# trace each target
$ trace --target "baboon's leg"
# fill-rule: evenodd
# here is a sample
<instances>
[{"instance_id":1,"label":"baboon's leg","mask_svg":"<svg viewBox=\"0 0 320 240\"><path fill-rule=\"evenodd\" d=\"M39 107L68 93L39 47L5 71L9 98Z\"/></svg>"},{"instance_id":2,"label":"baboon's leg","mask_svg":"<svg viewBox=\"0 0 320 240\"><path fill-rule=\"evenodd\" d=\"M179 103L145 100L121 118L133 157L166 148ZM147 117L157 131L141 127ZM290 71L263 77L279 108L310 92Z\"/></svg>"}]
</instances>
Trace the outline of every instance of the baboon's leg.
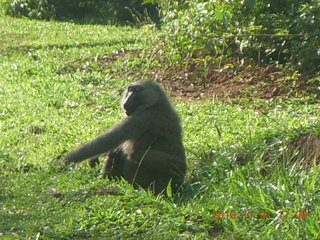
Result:
<instances>
[{"instance_id":1,"label":"baboon's leg","mask_svg":"<svg viewBox=\"0 0 320 240\"><path fill-rule=\"evenodd\" d=\"M112 152L108 155L103 167L102 172L102 176L104 179L107 175L109 179L115 178L118 178L123 177L123 173L124 165L126 160L126 156L123 154L122 149L116 149L116 150Z\"/></svg>"},{"instance_id":2,"label":"baboon's leg","mask_svg":"<svg viewBox=\"0 0 320 240\"><path fill-rule=\"evenodd\" d=\"M182 184L186 169L184 164L181 166L177 166L173 164L180 163L179 159L175 156L162 152L153 150L149 150L147 153L143 153L137 154L134 157L136 161L126 161L123 174L125 179L130 183L139 185L144 188L148 188L153 190L156 194L163 192L167 187L171 179L172 189L175 193Z\"/></svg>"}]
</instances>

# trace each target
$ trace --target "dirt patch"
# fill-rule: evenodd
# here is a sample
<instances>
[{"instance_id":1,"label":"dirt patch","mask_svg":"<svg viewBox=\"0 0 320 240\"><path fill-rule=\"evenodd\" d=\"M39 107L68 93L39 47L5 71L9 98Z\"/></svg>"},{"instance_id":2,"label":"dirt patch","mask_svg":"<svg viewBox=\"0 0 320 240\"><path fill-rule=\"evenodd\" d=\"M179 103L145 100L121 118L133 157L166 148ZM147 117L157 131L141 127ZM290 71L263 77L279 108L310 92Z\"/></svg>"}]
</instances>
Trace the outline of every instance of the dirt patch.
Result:
<instances>
[{"instance_id":1,"label":"dirt patch","mask_svg":"<svg viewBox=\"0 0 320 240\"><path fill-rule=\"evenodd\" d=\"M301 96L318 91L318 86L307 82L309 76L302 76L298 74L291 73L289 76L274 65L264 66L260 66L249 61L240 63L237 59L229 59L228 61L220 64L211 66L201 73L198 69L201 68L195 64L185 69L180 69L176 67L172 67L164 70L158 69L153 72L155 78L163 84L173 96L191 99L199 99L216 98L220 99L233 98L261 98L265 99L278 98L284 98Z\"/></svg>"},{"instance_id":2,"label":"dirt patch","mask_svg":"<svg viewBox=\"0 0 320 240\"><path fill-rule=\"evenodd\" d=\"M105 71L107 69L116 78L130 77L134 79L148 78L153 79L163 84L171 96L181 98L187 100L198 100L212 98L223 100L231 98L261 98L266 99L305 96L311 93L319 92L320 86L319 80L312 83L307 81L311 76L285 72L273 65L261 66L248 59L241 59L234 58L215 64L210 64L204 68L203 64L190 62L187 66L175 65L164 67L166 64L161 63L162 67L157 67L149 63L141 64L141 60L145 59L143 52L135 50L126 50L122 49L109 54L103 55L93 59L88 59L80 66L76 63L70 63L63 72L86 71ZM94 69L89 64L94 63ZM114 65L118 60L118 66ZM156 60L160 63L161 59Z\"/></svg>"},{"instance_id":3,"label":"dirt patch","mask_svg":"<svg viewBox=\"0 0 320 240\"><path fill-rule=\"evenodd\" d=\"M314 159L319 166L320 162L320 136L316 134L312 133L308 134L303 134L297 137L297 139L291 142L288 146L288 150L289 156L292 156L292 162L301 162L306 166L310 168L313 166L314 161Z\"/></svg>"}]
</instances>

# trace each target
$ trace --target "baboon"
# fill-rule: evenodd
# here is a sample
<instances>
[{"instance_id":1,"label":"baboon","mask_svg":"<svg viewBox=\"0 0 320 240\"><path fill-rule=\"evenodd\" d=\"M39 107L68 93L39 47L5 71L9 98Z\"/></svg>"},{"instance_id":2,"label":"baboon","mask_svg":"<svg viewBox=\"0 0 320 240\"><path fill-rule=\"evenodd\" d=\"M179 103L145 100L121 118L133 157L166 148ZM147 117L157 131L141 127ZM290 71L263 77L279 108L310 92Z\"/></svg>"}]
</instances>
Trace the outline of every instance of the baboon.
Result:
<instances>
[{"instance_id":1,"label":"baboon","mask_svg":"<svg viewBox=\"0 0 320 240\"><path fill-rule=\"evenodd\" d=\"M101 155L108 155L103 168L102 175L111 179L122 177L135 186L140 186L146 189L151 189L155 194L164 193L169 183L171 183L172 191L176 192L183 182L187 166L186 167L185 153L182 141L182 130L178 115L172 106L163 88L156 82L149 80L141 80L128 85L121 101L122 107L126 115L124 119L101 135L88 142L66 155L64 159L64 163L79 162L89 158L94 159Z\"/></svg>"}]
</instances>

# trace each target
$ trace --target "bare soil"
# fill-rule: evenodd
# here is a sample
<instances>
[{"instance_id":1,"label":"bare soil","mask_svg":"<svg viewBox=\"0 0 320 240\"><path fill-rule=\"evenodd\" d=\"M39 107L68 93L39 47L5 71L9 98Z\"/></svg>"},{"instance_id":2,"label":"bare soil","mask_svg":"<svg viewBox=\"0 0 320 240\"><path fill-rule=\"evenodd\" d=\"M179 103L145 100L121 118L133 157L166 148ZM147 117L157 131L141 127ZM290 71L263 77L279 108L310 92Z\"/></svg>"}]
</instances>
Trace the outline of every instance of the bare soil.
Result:
<instances>
[{"instance_id":1,"label":"bare soil","mask_svg":"<svg viewBox=\"0 0 320 240\"><path fill-rule=\"evenodd\" d=\"M319 167L320 161L320 136L316 134L311 133L309 134L303 134L297 137L297 139L291 142L288 147L288 152L291 156L292 162L301 162L306 166L310 168L313 166L314 161L317 161L316 162Z\"/></svg>"},{"instance_id":2,"label":"bare soil","mask_svg":"<svg viewBox=\"0 0 320 240\"><path fill-rule=\"evenodd\" d=\"M277 98L302 97L311 93L320 92L320 85L315 83L307 83L311 75L286 72L273 65L262 66L247 59L239 60L235 58L216 64L212 64L203 69L202 65L195 63L191 63L186 67L175 65L167 67L153 67L149 68L143 72L144 76L155 80L163 84L171 96L193 101L198 100L212 98L223 100L230 98L261 98L266 99ZM131 58L132 59L136 58L143 59L139 51L120 51L114 53L99 57L98 61L102 66L107 66L112 62L119 60L124 62ZM130 69L128 75L138 79L142 73L141 69L137 68Z\"/></svg>"}]
</instances>

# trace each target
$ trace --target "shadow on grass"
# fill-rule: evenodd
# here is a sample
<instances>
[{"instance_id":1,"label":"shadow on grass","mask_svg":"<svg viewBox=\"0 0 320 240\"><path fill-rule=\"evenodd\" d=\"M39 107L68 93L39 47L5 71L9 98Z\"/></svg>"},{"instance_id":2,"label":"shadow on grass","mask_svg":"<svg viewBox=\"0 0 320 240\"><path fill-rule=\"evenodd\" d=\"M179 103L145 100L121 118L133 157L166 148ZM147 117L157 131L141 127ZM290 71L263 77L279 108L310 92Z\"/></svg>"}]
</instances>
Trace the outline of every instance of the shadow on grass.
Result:
<instances>
[{"instance_id":1,"label":"shadow on grass","mask_svg":"<svg viewBox=\"0 0 320 240\"><path fill-rule=\"evenodd\" d=\"M0 54L3 55L8 55L13 52L27 52L42 49L60 49L81 48L89 48L98 47L96 46L106 47L115 45L120 44L131 44L139 42L141 42L141 40L133 39L135 40L125 40L121 39L123 40L114 40L106 42L92 43L84 43L62 44L58 44L38 45L24 45L12 47L8 47L4 49L0 49Z\"/></svg>"}]
</instances>

